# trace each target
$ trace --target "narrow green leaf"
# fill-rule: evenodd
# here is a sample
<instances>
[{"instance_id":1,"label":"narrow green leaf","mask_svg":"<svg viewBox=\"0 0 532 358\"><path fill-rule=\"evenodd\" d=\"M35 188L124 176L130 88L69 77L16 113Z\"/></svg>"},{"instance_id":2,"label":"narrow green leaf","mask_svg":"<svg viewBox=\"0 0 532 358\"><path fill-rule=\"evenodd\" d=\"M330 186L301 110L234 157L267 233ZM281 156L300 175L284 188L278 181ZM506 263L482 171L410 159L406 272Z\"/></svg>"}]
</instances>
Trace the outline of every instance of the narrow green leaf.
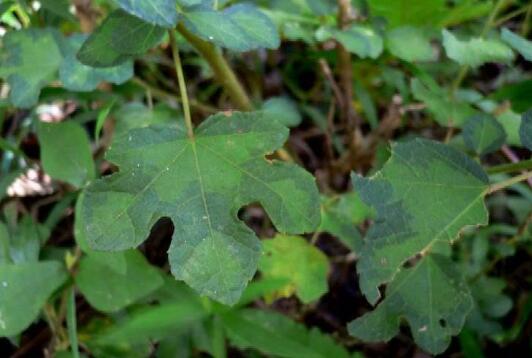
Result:
<instances>
[{"instance_id":1,"label":"narrow green leaf","mask_svg":"<svg viewBox=\"0 0 532 358\"><path fill-rule=\"evenodd\" d=\"M311 232L319 224L319 208L318 195L313 176L293 164L267 161L262 158L281 146L288 136L288 129L263 112L245 113L236 112L229 116L222 114L211 116L197 128L195 139L188 138L185 132L170 126L156 126L134 129L121 137L117 137L106 158L120 167L120 172L95 182L87 188L79 214L86 225L82 229L90 245L98 250L122 250L138 246L147 238L151 228L160 217L170 217L175 228L169 255L172 272L177 279L183 280L199 292L222 302L230 304L236 303L242 291L255 272L261 245L252 232L236 216L239 208L251 202L261 203L279 231L290 233Z\"/></svg>"},{"instance_id":2,"label":"narrow green leaf","mask_svg":"<svg viewBox=\"0 0 532 358\"><path fill-rule=\"evenodd\" d=\"M115 104L116 100L112 100L112 101L106 104L99 112L96 121L94 136L95 136L96 142L99 142L100 135L104 125L114 104Z\"/></svg>"},{"instance_id":3,"label":"narrow green leaf","mask_svg":"<svg viewBox=\"0 0 532 358\"><path fill-rule=\"evenodd\" d=\"M529 110L523 114L521 124L519 129L519 133L520 139L522 144L530 150L532 150L532 109Z\"/></svg>"},{"instance_id":4,"label":"narrow green leaf","mask_svg":"<svg viewBox=\"0 0 532 358\"><path fill-rule=\"evenodd\" d=\"M229 338L234 345L242 349L253 348L265 354L288 358L327 358L331 357L340 358L349 357L348 353L342 346L335 344L331 337L322 333L318 329L307 330L305 326L295 322L283 315L272 311L265 311L253 309L227 311L221 314L222 320L227 330Z\"/></svg>"},{"instance_id":5,"label":"narrow green leaf","mask_svg":"<svg viewBox=\"0 0 532 358\"><path fill-rule=\"evenodd\" d=\"M70 346L71 353L73 358L80 358L79 351L77 328L76 307L75 298L75 291L72 286L68 291L67 305L66 312L67 328Z\"/></svg>"},{"instance_id":6,"label":"narrow green leaf","mask_svg":"<svg viewBox=\"0 0 532 358\"><path fill-rule=\"evenodd\" d=\"M374 342L389 340L399 333L400 320L403 316L407 321L416 342L423 349L433 354L441 353L449 346L452 336L459 333L472 306L472 300L468 287L452 261L442 255L436 254L431 254L424 257L411 268L403 269L397 274L392 282L387 286L384 300L371 312L351 322L348 327L349 333L362 340Z\"/></svg>"},{"instance_id":7,"label":"narrow green leaf","mask_svg":"<svg viewBox=\"0 0 532 358\"><path fill-rule=\"evenodd\" d=\"M81 91L85 92L94 90L100 82L104 81L116 84L122 84L133 76L133 61L127 61L115 67L103 68L95 68L85 65L78 60L76 55L83 43L87 39L87 35L81 34L75 34L66 39L67 44L64 47L64 60L59 71L60 78L65 88L72 91Z\"/></svg>"},{"instance_id":8,"label":"narrow green leaf","mask_svg":"<svg viewBox=\"0 0 532 358\"><path fill-rule=\"evenodd\" d=\"M176 330L187 329L193 324L207 317L208 313L202 305L195 301L186 301L182 301L162 304L158 306L147 306L135 311L130 314L128 318L110 327L94 338L95 343L102 345L127 342L136 344L140 341L146 341L158 340L170 335L175 335Z\"/></svg>"},{"instance_id":9,"label":"narrow green leaf","mask_svg":"<svg viewBox=\"0 0 532 358\"><path fill-rule=\"evenodd\" d=\"M448 57L460 64L473 67L478 67L487 62L493 62L508 63L514 60L514 53L506 44L494 39L472 38L466 41L462 41L458 39L450 32L444 29L442 30L443 44Z\"/></svg>"},{"instance_id":10,"label":"narrow green leaf","mask_svg":"<svg viewBox=\"0 0 532 358\"><path fill-rule=\"evenodd\" d=\"M288 297L296 293L303 303L309 303L321 297L327 290L327 277L329 269L329 265L327 257L318 249L302 237L296 236L277 235L273 240L263 240L263 253L259 263L259 269L266 279L274 278L284 279L288 282L284 287L279 290L275 296Z\"/></svg>"},{"instance_id":11,"label":"narrow green leaf","mask_svg":"<svg viewBox=\"0 0 532 358\"><path fill-rule=\"evenodd\" d=\"M39 122L37 129L41 152L41 160L44 170L53 178L67 182L77 187L81 187L88 181L94 179L95 175L95 166L92 157L92 153L87 133L79 124L71 121L56 123L49 123Z\"/></svg>"},{"instance_id":12,"label":"narrow green leaf","mask_svg":"<svg viewBox=\"0 0 532 358\"><path fill-rule=\"evenodd\" d=\"M502 40L512 47L516 51L520 53L527 61L532 61L532 42L507 29L506 27L501 30L501 36Z\"/></svg>"},{"instance_id":13,"label":"narrow green leaf","mask_svg":"<svg viewBox=\"0 0 532 358\"><path fill-rule=\"evenodd\" d=\"M468 119L463 128L463 135L466 146L480 155L490 153L496 151L505 143L506 137L506 133L501 125L493 116L485 114L479 114Z\"/></svg>"},{"instance_id":14,"label":"narrow green leaf","mask_svg":"<svg viewBox=\"0 0 532 358\"><path fill-rule=\"evenodd\" d=\"M453 242L464 227L472 225L487 225L488 214L483 200L489 184L487 176L479 165L464 154L446 145L423 139L417 139L408 142L393 144L391 157L381 170L369 179L353 175L353 181L363 201L375 208L377 212L375 223L367 233L366 243L362 249L357 267L360 278L361 289L370 303L375 304L380 296L378 288L381 284L391 281L398 272L403 264L420 252L428 252L436 242Z\"/></svg>"},{"instance_id":15,"label":"narrow green leaf","mask_svg":"<svg viewBox=\"0 0 532 358\"><path fill-rule=\"evenodd\" d=\"M123 274L110 270L108 266L104 264L90 255L83 258L80 262L78 274L76 278L76 282L80 290L92 306L97 309L104 312L115 312L131 304L153 292L163 284L162 276L157 269L149 264L139 251L134 250L130 250L122 253L115 253L116 256L123 255L126 263L126 272Z\"/></svg>"},{"instance_id":16,"label":"narrow green leaf","mask_svg":"<svg viewBox=\"0 0 532 358\"><path fill-rule=\"evenodd\" d=\"M28 108L37 103L41 89L56 77L57 72L62 61L62 56L51 29L27 29L18 31L10 31L3 37L3 46L0 50L0 78L4 78L10 86L10 90L9 99L14 106L22 108Z\"/></svg>"},{"instance_id":17,"label":"narrow green leaf","mask_svg":"<svg viewBox=\"0 0 532 358\"><path fill-rule=\"evenodd\" d=\"M84 43L76 56L83 64L94 67L111 67L119 65L136 56L142 55L160 42L165 32L164 28L153 25L146 22L121 10L116 10L109 15L105 20L90 36Z\"/></svg>"},{"instance_id":18,"label":"narrow green leaf","mask_svg":"<svg viewBox=\"0 0 532 358\"><path fill-rule=\"evenodd\" d=\"M62 265L54 261L40 262L25 263L13 265L0 264L0 337L4 337L13 336L21 332L29 326L37 317L42 307L45 303L50 295L65 281L67 276Z\"/></svg>"}]
</instances>

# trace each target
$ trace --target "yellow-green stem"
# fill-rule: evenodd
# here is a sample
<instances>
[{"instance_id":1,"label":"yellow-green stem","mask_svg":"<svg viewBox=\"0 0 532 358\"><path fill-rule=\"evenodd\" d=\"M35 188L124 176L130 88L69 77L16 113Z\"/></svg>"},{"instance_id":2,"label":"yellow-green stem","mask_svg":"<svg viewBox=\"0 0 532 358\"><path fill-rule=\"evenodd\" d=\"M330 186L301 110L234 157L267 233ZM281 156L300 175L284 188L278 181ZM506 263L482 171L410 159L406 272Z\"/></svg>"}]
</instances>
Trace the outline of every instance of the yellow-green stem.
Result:
<instances>
[{"instance_id":1,"label":"yellow-green stem","mask_svg":"<svg viewBox=\"0 0 532 358\"><path fill-rule=\"evenodd\" d=\"M522 174L503 181L491 186L490 187L487 192L487 194L491 194L498 191L502 190L508 187L532 177L532 171L529 171Z\"/></svg>"},{"instance_id":2,"label":"yellow-green stem","mask_svg":"<svg viewBox=\"0 0 532 358\"><path fill-rule=\"evenodd\" d=\"M495 20L497 15L502 8L508 4L508 0L498 0L496 3L483 27L480 37L484 37L492 26ZM460 88L461 84L466 77L470 69L468 65L463 65L460 69L460 71L457 77L452 86L452 93L454 97L456 91Z\"/></svg>"},{"instance_id":3,"label":"yellow-green stem","mask_svg":"<svg viewBox=\"0 0 532 358\"><path fill-rule=\"evenodd\" d=\"M227 92L238 109L246 111L251 111L253 108L250 100L244 89L220 51L212 44L191 33L181 22L177 27L177 29L180 33L201 55L209 64L217 80Z\"/></svg>"},{"instance_id":4,"label":"yellow-green stem","mask_svg":"<svg viewBox=\"0 0 532 358\"><path fill-rule=\"evenodd\" d=\"M172 53L176 70L180 93L181 96L185 122L187 129L188 137L193 138L194 137L193 126L191 116L189 103L185 80L180 57L175 37L174 30L169 30Z\"/></svg>"}]
</instances>

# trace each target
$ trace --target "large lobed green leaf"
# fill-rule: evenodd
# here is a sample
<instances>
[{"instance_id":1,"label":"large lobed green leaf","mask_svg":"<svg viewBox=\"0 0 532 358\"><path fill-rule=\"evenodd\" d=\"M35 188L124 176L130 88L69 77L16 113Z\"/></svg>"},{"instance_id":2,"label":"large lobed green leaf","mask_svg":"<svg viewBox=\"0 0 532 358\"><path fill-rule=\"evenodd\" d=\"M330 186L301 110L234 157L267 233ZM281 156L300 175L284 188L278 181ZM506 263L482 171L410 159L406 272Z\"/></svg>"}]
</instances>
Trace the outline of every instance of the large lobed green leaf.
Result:
<instances>
[{"instance_id":1,"label":"large lobed green leaf","mask_svg":"<svg viewBox=\"0 0 532 358\"><path fill-rule=\"evenodd\" d=\"M238 210L247 203L260 202L279 231L289 233L310 232L319 224L319 199L313 176L293 164L265 161L263 156L280 147L287 138L288 130L265 112L248 113L219 114L210 117L197 129L195 139L188 138L184 132L171 126L155 126L130 130L126 135L117 138L106 157L120 168L120 172L93 183L86 190L79 214L84 223L83 233L92 247L99 250L122 250L138 246L146 239L152 226L162 217L169 217L174 225L174 233L169 252L169 259L174 277L184 281L201 293L225 303L232 304L238 300L242 291L255 272L260 252L260 243L252 232L237 217Z\"/></svg>"},{"instance_id":2,"label":"large lobed green leaf","mask_svg":"<svg viewBox=\"0 0 532 358\"><path fill-rule=\"evenodd\" d=\"M443 255L437 254L429 254L413 267L401 270L392 282L387 286L384 300L371 312L351 322L348 327L349 332L356 337L368 341L388 341L399 332L400 320L403 316L409 324L416 343L422 348L433 354L441 353L449 346L452 336L459 333L473 304L469 289L461 274L454 266L453 262Z\"/></svg>"},{"instance_id":3,"label":"large lobed green leaf","mask_svg":"<svg viewBox=\"0 0 532 358\"><path fill-rule=\"evenodd\" d=\"M361 251L357 269L360 276L360 286L370 303L375 304L380 296L378 288L381 284L391 281L405 262L420 253L429 251L433 245L439 242L452 243L465 226L487 224L488 214L483 200L488 187L488 178L480 166L462 153L446 145L423 139L416 139L411 141L392 145L391 157L381 170L369 179L354 175L353 182L363 201L375 208L377 212L376 222L367 233L366 242Z\"/></svg>"}]
</instances>

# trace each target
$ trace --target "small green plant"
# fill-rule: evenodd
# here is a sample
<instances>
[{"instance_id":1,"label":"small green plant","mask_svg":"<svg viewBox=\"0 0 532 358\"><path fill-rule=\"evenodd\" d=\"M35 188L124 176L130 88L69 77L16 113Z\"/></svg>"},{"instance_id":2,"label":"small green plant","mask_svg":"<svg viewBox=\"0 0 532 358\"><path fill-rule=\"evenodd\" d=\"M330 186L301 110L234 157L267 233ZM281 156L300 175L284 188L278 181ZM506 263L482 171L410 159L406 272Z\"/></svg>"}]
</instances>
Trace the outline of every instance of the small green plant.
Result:
<instances>
[{"instance_id":1,"label":"small green plant","mask_svg":"<svg viewBox=\"0 0 532 358\"><path fill-rule=\"evenodd\" d=\"M393 1L383 0L288 0L284 1L164 0L49 0L0 2L0 206L0 337L0 350L19 355L121 357L229 356L238 350L242 356L323 357L381 356L371 342L390 342L383 354L420 349L431 354L480 355L490 341L504 350L510 342L523 342L530 313L529 277L515 278L500 270L501 261L522 267L530 260L532 208L532 98L530 25L532 20L532 3L518 0Z\"/></svg>"}]
</instances>

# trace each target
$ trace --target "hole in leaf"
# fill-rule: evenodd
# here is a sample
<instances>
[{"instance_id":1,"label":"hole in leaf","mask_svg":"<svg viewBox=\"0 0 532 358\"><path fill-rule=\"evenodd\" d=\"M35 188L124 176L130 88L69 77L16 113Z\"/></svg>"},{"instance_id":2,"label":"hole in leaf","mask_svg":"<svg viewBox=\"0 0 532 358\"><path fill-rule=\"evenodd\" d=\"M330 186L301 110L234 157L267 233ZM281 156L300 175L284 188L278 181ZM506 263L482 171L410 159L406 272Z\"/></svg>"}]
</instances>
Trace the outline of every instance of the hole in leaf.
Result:
<instances>
[{"instance_id":1,"label":"hole in leaf","mask_svg":"<svg viewBox=\"0 0 532 358\"><path fill-rule=\"evenodd\" d=\"M447 324L445 320L444 319L440 319L439 322L440 326L443 328L445 328Z\"/></svg>"},{"instance_id":2,"label":"hole in leaf","mask_svg":"<svg viewBox=\"0 0 532 358\"><path fill-rule=\"evenodd\" d=\"M413 267L421 260L423 256L419 253L409 259L403 264L403 268L409 268Z\"/></svg>"}]
</instances>

